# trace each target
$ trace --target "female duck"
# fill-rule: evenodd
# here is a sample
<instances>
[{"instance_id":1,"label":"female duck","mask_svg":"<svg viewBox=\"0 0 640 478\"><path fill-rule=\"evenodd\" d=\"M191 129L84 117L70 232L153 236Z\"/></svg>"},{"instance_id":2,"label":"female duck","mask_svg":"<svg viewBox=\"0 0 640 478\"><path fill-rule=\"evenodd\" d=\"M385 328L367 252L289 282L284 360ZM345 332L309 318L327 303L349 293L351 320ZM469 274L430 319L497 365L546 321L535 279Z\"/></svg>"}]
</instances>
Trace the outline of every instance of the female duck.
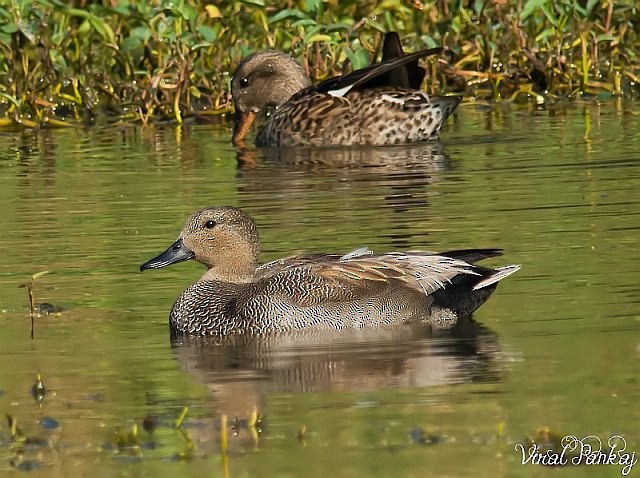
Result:
<instances>
[{"instance_id":1,"label":"female duck","mask_svg":"<svg viewBox=\"0 0 640 478\"><path fill-rule=\"evenodd\" d=\"M300 65L286 53L272 50L259 51L243 59L235 72L231 87L236 113L236 119L232 140L234 144L242 144L256 116L262 113L271 113L256 137L256 146L274 146L380 145L406 143L437 139L443 124L459 103L460 97L429 97L427 93L416 89L422 81L424 72L417 82L411 81L407 84L395 80L407 69L425 71L417 66L418 59L441 52L441 47L404 55L397 35L387 34L383 50L388 51L397 43L400 54L375 64L340 77L331 78L313 86Z\"/></svg>"},{"instance_id":2,"label":"female duck","mask_svg":"<svg viewBox=\"0 0 640 478\"><path fill-rule=\"evenodd\" d=\"M159 268L192 258L209 268L203 277L185 290L177 299L170 314L170 326L173 334L216 335L239 333L278 332L306 329L336 329L424 321L455 320L467 317L485 301L497 286L498 281L518 270L519 266L514 265L493 269L472 265L475 261L500 254L499 250L466 250L437 254L425 252L375 254L363 248L345 255L329 254L314 254L290 257L259 265L259 240L256 225L246 213L234 207L211 207L197 212L189 217L176 242L164 252L141 266L140 270Z\"/></svg>"}]
</instances>

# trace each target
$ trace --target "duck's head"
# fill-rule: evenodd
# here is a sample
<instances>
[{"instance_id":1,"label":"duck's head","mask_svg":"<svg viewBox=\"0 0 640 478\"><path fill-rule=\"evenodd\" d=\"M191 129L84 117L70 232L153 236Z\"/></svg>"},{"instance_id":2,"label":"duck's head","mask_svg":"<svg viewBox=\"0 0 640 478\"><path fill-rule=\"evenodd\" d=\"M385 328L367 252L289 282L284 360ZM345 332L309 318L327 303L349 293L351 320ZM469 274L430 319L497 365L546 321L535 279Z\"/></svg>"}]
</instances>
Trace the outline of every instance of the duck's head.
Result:
<instances>
[{"instance_id":1,"label":"duck's head","mask_svg":"<svg viewBox=\"0 0 640 478\"><path fill-rule=\"evenodd\" d=\"M236 70L232 80L231 89L235 107L235 122L232 139L233 144L241 142L247 134L257 114L267 110L274 109L286 101L294 94L310 85L310 81L301 66L290 55L274 50L264 50L252 54L243 59Z\"/></svg>"},{"instance_id":2,"label":"duck's head","mask_svg":"<svg viewBox=\"0 0 640 478\"><path fill-rule=\"evenodd\" d=\"M258 264L259 248L259 238L257 228L251 217L238 208L227 206L219 206L199 210L188 218L177 240L167 250L140 266L141 271L163 267L186 260L194 259L208 267L206 279L228 282L251 282Z\"/></svg>"}]
</instances>

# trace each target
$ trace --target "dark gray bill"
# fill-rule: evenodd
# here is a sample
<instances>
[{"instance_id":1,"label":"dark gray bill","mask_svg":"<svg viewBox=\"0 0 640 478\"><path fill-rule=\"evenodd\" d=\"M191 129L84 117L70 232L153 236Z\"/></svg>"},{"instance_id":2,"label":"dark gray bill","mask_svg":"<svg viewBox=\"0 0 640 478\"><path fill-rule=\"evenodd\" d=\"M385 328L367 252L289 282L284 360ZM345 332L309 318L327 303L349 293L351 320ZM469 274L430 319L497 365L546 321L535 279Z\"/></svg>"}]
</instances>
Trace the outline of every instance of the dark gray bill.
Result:
<instances>
[{"instance_id":1,"label":"dark gray bill","mask_svg":"<svg viewBox=\"0 0 640 478\"><path fill-rule=\"evenodd\" d=\"M159 255L148 261L140 266L140 271L165 267L165 266L192 259L196 254L185 246L182 239L179 239L169 247L169 248Z\"/></svg>"}]
</instances>

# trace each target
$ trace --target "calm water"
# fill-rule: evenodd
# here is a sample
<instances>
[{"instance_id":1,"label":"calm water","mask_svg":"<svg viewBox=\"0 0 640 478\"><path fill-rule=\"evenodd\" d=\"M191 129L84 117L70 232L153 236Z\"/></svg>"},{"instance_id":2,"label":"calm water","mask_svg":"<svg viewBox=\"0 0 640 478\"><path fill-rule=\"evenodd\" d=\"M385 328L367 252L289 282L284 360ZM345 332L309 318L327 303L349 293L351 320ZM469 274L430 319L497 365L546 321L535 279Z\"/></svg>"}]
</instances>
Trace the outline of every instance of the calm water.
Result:
<instances>
[{"instance_id":1,"label":"calm water","mask_svg":"<svg viewBox=\"0 0 640 478\"><path fill-rule=\"evenodd\" d=\"M636 104L573 105L552 111L463 105L443 135L443 144L372 150L237 153L228 143L229 129L213 126L141 130L137 128L0 132L0 328L0 412L14 416L28 443L15 441L5 420L0 425L0 475L29 469L32 476L290 476L540 476L550 474L620 476L621 466L548 468L524 466L514 446L544 426L561 435L626 436L628 451L640 452L640 310L640 110ZM377 251L411 249L445 250L469 247L503 247L506 253L489 264L521 263L521 271L504 281L475 317L477 323L455 335L431 336L423 330L402 329L316 338L294 337L222 345L192 341L170 344L166 317L177 294L204 271L195 262L140 274L137 267L174 241L187 213L215 203L246 207L260 227L264 260L305 251L348 251L365 245ZM18 286L40 271L51 271L36 281L35 300L65 307L63 314L37 318L31 341L26 290ZM230 425L227 455L220 452L220 419L225 415ZM40 404L30 394L38 372L49 392ZM172 427L185 406L190 407L181 432ZM246 426L256 410L262 417L258 427ZM156 426L151 434L141 428L145 417ZM138 424L138 439L126 439Z\"/></svg>"}]
</instances>

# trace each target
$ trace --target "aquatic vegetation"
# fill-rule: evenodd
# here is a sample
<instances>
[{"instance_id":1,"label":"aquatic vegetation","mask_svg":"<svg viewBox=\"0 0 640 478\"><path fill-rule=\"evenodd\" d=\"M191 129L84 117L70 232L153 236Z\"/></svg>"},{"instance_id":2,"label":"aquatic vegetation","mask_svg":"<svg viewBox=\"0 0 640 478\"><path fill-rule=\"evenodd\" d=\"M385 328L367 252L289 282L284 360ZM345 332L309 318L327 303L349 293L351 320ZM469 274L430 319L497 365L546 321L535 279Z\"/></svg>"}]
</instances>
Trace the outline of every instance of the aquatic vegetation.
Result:
<instances>
[{"instance_id":1,"label":"aquatic vegetation","mask_svg":"<svg viewBox=\"0 0 640 478\"><path fill-rule=\"evenodd\" d=\"M198 430L199 436L203 429L211 428L215 431L214 435L218 443L218 450L223 462L228 459L230 439L237 437L241 429L247 429L254 441L256 447L258 436L262 431L262 418L256 410L246 419L242 419L221 414L219 419L215 419L198 417L187 423L190 406L184 406L175 421L160 421L157 417L149 416L145 417L140 424L136 421L126 425L115 427L111 435L103 445L102 450L111 454L113 458L119 461L138 461L144 459L144 450L150 450L161 449L166 445L165 441L171 441L179 449L169 455L169 459L175 461L189 461L206 456L213 450L198 449L197 442L193 437L191 429ZM147 433L141 437L140 427ZM174 440L168 439L173 434Z\"/></svg>"},{"instance_id":2,"label":"aquatic vegetation","mask_svg":"<svg viewBox=\"0 0 640 478\"><path fill-rule=\"evenodd\" d=\"M118 426L114 428L110 437L102 446L102 450L110 453L112 457L118 461L135 462L144 459L144 451L161 448L160 442L176 431L181 438L178 443L182 442L182 450L171 455L171 459L186 460L194 457L195 446L188 431L179 426L167 423L163 424L154 417L146 416L140 425L136 420L124 426ZM182 420L186 415L184 410L188 410L188 406L183 408ZM143 436L140 432L140 427L147 433ZM157 431L161 432L156 436Z\"/></svg>"},{"instance_id":3,"label":"aquatic vegetation","mask_svg":"<svg viewBox=\"0 0 640 478\"><path fill-rule=\"evenodd\" d=\"M45 386L41 378L41 373L37 373L36 382L33 384L31 392L34 399L39 403L43 401L47 394L48 390Z\"/></svg>"},{"instance_id":4,"label":"aquatic vegetation","mask_svg":"<svg viewBox=\"0 0 640 478\"><path fill-rule=\"evenodd\" d=\"M586 2L540 0L488 2L385 1L367 2L280 2L267 4L262 0L247 0L217 5L192 0L143 2L41 0L37 2L11 0L0 5L0 126L19 124L29 127L136 121L141 123L175 121L230 111L229 76L244 55L261 48L278 48L296 56L314 81L369 63L380 45L383 31L399 31L409 51L443 44L451 50L451 60L430 63L430 88L435 91L457 90L476 97L546 101L549 96L575 97L585 94L638 95L640 13L634 1Z\"/></svg>"},{"instance_id":5,"label":"aquatic vegetation","mask_svg":"<svg viewBox=\"0 0 640 478\"><path fill-rule=\"evenodd\" d=\"M32 316L36 315L39 309L41 304L35 304L34 288L37 280L50 272L48 271L42 271L32 275L30 281L20 285L19 287L28 289L27 290L29 302L30 312Z\"/></svg>"},{"instance_id":6,"label":"aquatic vegetation","mask_svg":"<svg viewBox=\"0 0 640 478\"><path fill-rule=\"evenodd\" d=\"M45 449L53 447L48 439L25 434L19 425L17 417L7 412L6 416L8 427L8 446L11 453L11 457L8 461L10 466L22 471L31 471L40 467L41 463L39 453Z\"/></svg>"},{"instance_id":7,"label":"aquatic vegetation","mask_svg":"<svg viewBox=\"0 0 640 478\"><path fill-rule=\"evenodd\" d=\"M58 313L63 309L48 303L36 304L35 299L34 290L37 279L49 273L49 271L42 271L37 273L33 274L30 281L22 284L18 287L22 288L26 288L28 295L31 324L31 339L34 339L35 335L35 317L39 315L45 315L51 313Z\"/></svg>"}]
</instances>

